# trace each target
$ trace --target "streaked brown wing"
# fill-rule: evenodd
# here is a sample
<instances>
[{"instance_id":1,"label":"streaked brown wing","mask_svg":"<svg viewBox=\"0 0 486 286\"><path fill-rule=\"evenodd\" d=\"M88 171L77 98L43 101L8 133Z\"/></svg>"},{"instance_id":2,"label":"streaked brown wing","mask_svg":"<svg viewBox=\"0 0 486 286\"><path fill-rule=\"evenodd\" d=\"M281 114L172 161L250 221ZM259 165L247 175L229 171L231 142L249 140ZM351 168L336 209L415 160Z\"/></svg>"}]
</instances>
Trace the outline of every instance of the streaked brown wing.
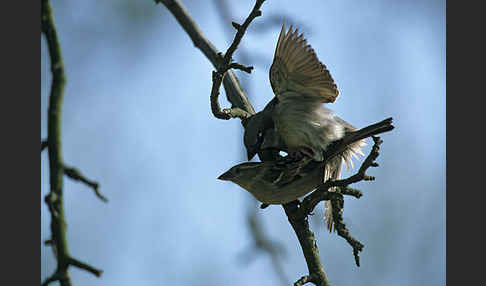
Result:
<instances>
[{"instance_id":1,"label":"streaked brown wing","mask_svg":"<svg viewBox=\"0 0 486 286\"><path fill-rule=\"evenodd\" d=\"M278 161L269 162L265 162L270 168L267 169L262 179L268 183L271 183L279 187L283 187L288 184L300 179L306 176L314 170L314 169L319 167L319 162L314 161L310 158L305 158L296 162L287 163L283 161L277 162Z\"/></svg>"},{"instance_id":2,"label":"streaked brown wing","mask_svg":"<svg viewBox=\"0 0 486 286\"><path fill-rule=\"evenodd\" d=\"M324 103L331 103L335 101L339 93L336 85L325 65L320 62L311 46L308 45L302 34L298 35L298 29L293 30L292 25L285 34L285 26L283 25L279 36L272 65L270 69L270 81L274 92L277 97L281 97L285 91L293 91L314 96Z\"/></svg>"}]
</instances>

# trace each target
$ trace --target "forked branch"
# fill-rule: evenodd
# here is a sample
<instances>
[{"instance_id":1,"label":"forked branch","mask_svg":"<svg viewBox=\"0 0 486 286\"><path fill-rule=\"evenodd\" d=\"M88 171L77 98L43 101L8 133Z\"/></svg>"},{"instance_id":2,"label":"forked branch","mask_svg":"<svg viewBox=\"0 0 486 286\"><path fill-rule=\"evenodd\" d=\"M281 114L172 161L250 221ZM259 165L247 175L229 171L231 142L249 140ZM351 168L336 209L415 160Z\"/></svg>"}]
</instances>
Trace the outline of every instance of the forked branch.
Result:
<instances>
[{"instance_id":1,"label":"forked branch","mask_svg":"<svg viewBox=\"0 0 486 286\"><path fill-rule=\"evenodd\" d=\"M191 17L186 9L179 0L153 0L157 3L162 3L168 9L191 39L194 44L210 61L216 69L216 74L219 70L221 76L213 76L213 86L211 90L211 109L220 117L227 119L234 117L245 118L255 114L254 108L241 88L235 75L230 68L225 69L224 58L222 53L217 50L214 46L205 36L195 21ZM222 80L228 101L232 104L232 108L226 111L222 111L217 100L219 95L219 89L221 84L220 80ZM259 8L264 1L260 1L261 2L258 6L254 5ZM243 68L244 66L233 65L232 68L237 66ZM243 30L240 35L243 36L244 32ZM218 96L212 95L218 92ZM249 66L244 68L250 70ZM236 109L237 108L241 109L241 111ZM239 38L238 42L242 40ZM234 49L236 50L237 44ZM231 65L231 61L228 63ZM216 85L214 82L216 79Z\"/></svg>"}]
</instances>

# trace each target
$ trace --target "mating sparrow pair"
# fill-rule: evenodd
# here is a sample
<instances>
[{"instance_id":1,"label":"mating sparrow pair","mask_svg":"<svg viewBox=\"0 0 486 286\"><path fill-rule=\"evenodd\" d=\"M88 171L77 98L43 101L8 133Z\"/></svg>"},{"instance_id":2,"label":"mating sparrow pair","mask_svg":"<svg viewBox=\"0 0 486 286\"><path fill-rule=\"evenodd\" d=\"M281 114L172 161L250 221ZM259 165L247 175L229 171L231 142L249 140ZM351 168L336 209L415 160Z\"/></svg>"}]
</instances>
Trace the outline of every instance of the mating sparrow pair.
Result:
<instances>
[{"instance_id":1,"label":"mating sparrow pair","mask_svg":"<svg viewBox=\"0 0 486 286\"><path fill-rule=\"evenodd\" d=\"M293 30L291 25L287 33L283 24L278 40L272 65L270 69L270 80L273 91L276 97L273 101L270 124L273 124L274 142L262 142L267 137L263 132L270 129L262 123L254 130L245 135L245 144L249 153L249 160L259 151L265 148L277 148L285 151L289 154L283 161L247 162L235 166L220 176L219 179L232 181L248 191L258 200L267 204L282 204L295 200L311 191L329 179L340 179L343 163L353 166L352 158L362 153L361 147L366 145L364 139L352 143L343 152L327 161L325 165L317 163L324 160L326 147L357 129L338 117L329 109L323 103L334 103L339 93L337 87L325 65L320 62L311 46L307 44L302 34L298 35L298 30ZM325 201L325 217L329 231L333 229L333 221L330 201Z\"/></svg>"}]
</instances>

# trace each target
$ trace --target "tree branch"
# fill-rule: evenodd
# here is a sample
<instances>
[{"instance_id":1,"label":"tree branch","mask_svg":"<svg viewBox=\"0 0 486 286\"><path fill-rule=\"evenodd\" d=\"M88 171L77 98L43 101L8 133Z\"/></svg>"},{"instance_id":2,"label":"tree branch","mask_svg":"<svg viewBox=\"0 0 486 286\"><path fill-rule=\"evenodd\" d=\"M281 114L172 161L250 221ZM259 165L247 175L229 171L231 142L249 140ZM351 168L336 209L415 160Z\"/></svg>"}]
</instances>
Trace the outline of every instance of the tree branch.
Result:
<instances>
[{"instance_id":1,"label":"tree branch","mask_svg":"<svg viewBox=\"0 0 486 286\"><path fill-rule=\"evenodd\" d=\"M302 276L299 280L294 283L294 286L301 286L307 283L311 283L312 282L313 284L314 278L310 276L312 275L305 275L307 276Z\"/></svg>"},{"instance_id":2,"label":"tree branch","mask_svg":"<svg viewBox=\"0 0 486 286\"><path fill-rule=\"evenodd\" d=\"M306 261L309 272L309 278L302 278L293 285L303 285L305 279L305 283L312 282L318 286L329 286L330 284L325 273L320 259L316 241L313 232L310 230L307 216L303 217L299 215L299 204L297 200L289 203L282 205L290 223L294 230L297 236Z\"/></svg>"},{"instance_id":3,"label":"tree branch","mask_svg":"<svg viewBox=\"0 0 486 286\"><path fill-rule=\"evenodd\" d=\"M206 37L179 0L154 0L155 2L164 4L189 36L195 46L209 59L213 66L217 69L221 66L222 55ZM236 76L231 70L228 70L222 79L228 101L232 104L233 107L237 107L251 115L256 113L248 98L240 86ZM221 115L224 117L230 117L232 112L228 111L231 114ZM218 89L213 88L211 89L219 90L219 86Z\"/></svg>"},{"instance_id":4,"label":"tree branch","mask_svg":"<svg viewBox=\"0 0 486 286\"><path fill-rule=\"evenodd\" d=\"M64 94L64 89L66 81L61 51L58 38L53 19L52 9L48 0L41 0L41 30L46 39L50 58L50 64L52 75L52 81L49 99L48 114L48 138L41 142L41 151L48 146L50 178L50 191L45 197L45 201L51 214L51 237L49 245L53 247L57 262L56 272L45 280L41 285L47 285L52 282L59 281L62 286L71 286L71 281L68 271L69 265L74 265L77 261L70 256L67 244L66 231L66 224L63 205L63 176L66 171L63 164L61 142L61 122L62 102ZM81 267L93 273L94 268L90 267Z\"/></svg>"},{"instance_id":5,"label":"tree branch","mask_svg":"<svg viewBox=\"0 0 486 286\"><path fill-rule=\"evenodd\" d=\"M53 282L58 281L60 281L61 285L63 285L63 283L62 281L66 280L66 277L61 275L60 273L56 272L50 276L43 281L41 285L42 286L46 286ZM70 283L70 281L69 277L67 277L67 279L69 282L63 282L66 283Z\"/></svg>"},{"instance_id":6,"label":"tree branch","mask_svg":"<svg viewBox=\"0 0 486 286\"><path fill-rule=\"evenodd\" d=\"M354 196L358 199L362 194L359 190L348 188L348 185L364 180L374 180L374 177L366 175L366 170L370 167L375 167L379 165L375 161L379 154L379 146L383 141L378 137L372 137L375 143L370 153L363 162L357 173L345 179L337 180L329 180L320 186L313 192L304 198L300 207L300 216L306 216L310 214L318 203L324 200L330 200L335 193L327 190L332 187L340 187L340 193ZM331 146L330 148L335 147L330 150L329 154L340 154L335 151L342 149L342 144ZM324 163L331 159L335 156L330 155L323 163ZM352 143L352 142L346 145L346 146Z\"/></svg>"},{"instance_id":7,"label":"tree branch","mask_svg":"<svg viewBox=\"0 0 486 286\"><path fill-rule=\"evenodd\" d=\"M317 188L318 189L305 197L300 205L299 211L294 214L298 217L304 218L311 214L317 204L324 200L330 200L332 205L333 215L335 228L339 236L343 237L348 243L352 246L356 264L359 268L360 265L359 258L359 252L363 250L364 245L351 236L342 219L342 213L344 206L343 194L350 195L358 198L362 196L362 193L358 190L350 188L347 185L364 180L371 180L375 178L366 175L366 170L370 167L375 167L379 165L375 161L379 154L379 146L383 141L378 137L372 137L375 143L370 153L364 161L356 174L341 180L328 181ZM331 192L327 190L332 187L338 187L338 192ZM334 149L339 149L341 146L335 146ZM335 151L331 150L331 154ZM367 130L365 128L361 130Z\"/></svg>"},{"instance_id":8,"label":"tree branch","mask_svg":"<svg viewBox=\"0 0 486 286\"><path fill-rule=\"evenodd\" d=\"M48 144L47 140L42 140L41 143L41 153L47 146L48 148Z\"/></svg>"},{"instance_id":9,"label":"tree branch","mask_svg":"<svg viewBox=\"0 0 486 286\"><path fill-rule=\"evenodd\" d=\"M61 51L53 20L52 11L48 0L42 0L41 5L41 29L45 36L47 42L51 63L51 71L53 75L49 100L48 121L48 146L50 177L50 192L45 199L51 213L51 225L52 239L55 246L57 257L57 271L51 278L45 281L45 285L55 280L59 280L62 286L70 286L71 282L67 272L68 268L68 259L69 255L66 237L66 226L63 205L63 171L60 134L61 132L61 106L64 93L65 79L64 68L62 60Z\"/></svg>"},{"instance_id":10,"label":"tree branch","mask_svg":"<svg viewBox=\"0 0 486 286\"><path fill-rule=\"evenodd\" d=\"M98 269L88 264L71 257L69 257L69 265L71 265L87 271L93 274L98 277L100 277L103 272L103 270Z\"/></svg>"},{"instance_id":11,"label":"tree branch","mask_svg":"<svg viewBox=\"0 0 486 286\"><path fill-rule=\"evenodd\" d=\"M219 95L219 91L223 77L228 70L232 68L236 68L251 73L253 67L246 67L237 63L232 63L232 57L237 48L249 25L254 19L262 14L260 8L265 0L256 0L254 7L242 25L232 22L232 26L237 30L234 40L217 66L216 65L217 70L213 72L213 84L211 92L211 108L214 116L217 118L226 120L232 118L232 111L227 109L221 111L218 100ZM243 119L248 118L251 114L239 114L238 118Z\"/></svg>"},{"instance_id":12,"label":"tree branch","mask_svg":"<svg viewBox=\"0 0 486 286\"><path fill-rule=\"evenodd\" d=\"M95 193L96 196L100 199L105 202L108 202L108 199L100 193L98 189L99 185L97 182L89 180L80 173L80 171L72 167L67 167L69 166L64 165L64 173L73 180L80 181L91 187Z\"/></svg>"}]
</instances>

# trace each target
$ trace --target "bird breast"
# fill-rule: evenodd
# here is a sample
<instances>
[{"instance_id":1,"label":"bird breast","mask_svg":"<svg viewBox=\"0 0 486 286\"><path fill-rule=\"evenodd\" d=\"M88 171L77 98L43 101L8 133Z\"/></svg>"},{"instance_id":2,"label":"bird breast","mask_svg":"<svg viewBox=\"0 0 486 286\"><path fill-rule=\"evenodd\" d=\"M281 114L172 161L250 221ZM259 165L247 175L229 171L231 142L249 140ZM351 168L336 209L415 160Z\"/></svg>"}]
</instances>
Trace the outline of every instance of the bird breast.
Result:
<instances>
[{"instance_id":1,"label":"bird breast","mask_svg":"<svg viewBox=\"0 0 486 286\"><path fill-rule=\"evenodd\" d=\"M334 113L320 102L303 95L295 96L287 96L282 96L282 100L277 104L274 115L274 119L275 127L277 132L288 147L289 151L303 147L311 149L314 154L314 159L319 161L323 160L322 153L330 143L343 137L344 135L344 127L335 118Z\"/></svg>"}]
</instances>

